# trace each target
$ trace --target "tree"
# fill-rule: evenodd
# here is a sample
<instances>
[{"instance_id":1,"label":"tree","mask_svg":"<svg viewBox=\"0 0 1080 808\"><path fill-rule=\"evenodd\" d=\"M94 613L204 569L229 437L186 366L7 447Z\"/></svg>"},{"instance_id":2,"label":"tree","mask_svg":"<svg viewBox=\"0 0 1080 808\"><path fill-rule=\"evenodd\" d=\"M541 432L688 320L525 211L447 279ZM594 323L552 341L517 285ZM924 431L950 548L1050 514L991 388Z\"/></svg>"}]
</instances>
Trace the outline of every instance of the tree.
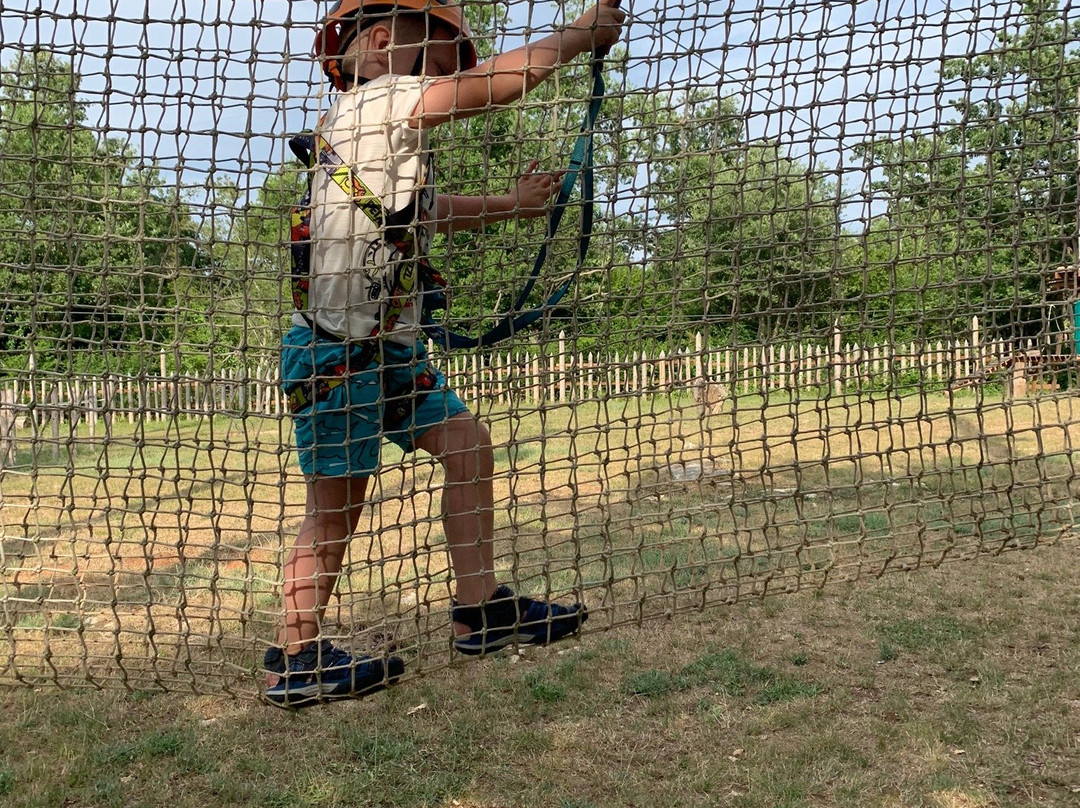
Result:
<instances>
[{"instance_id":1,"label":"tree","mask_svg":"<svg viewBox=\"0 0 1080 808\"><path fill-rule=\"evenodd\" d=\"M155 169L138 165L128 146L120 139L103 139L86 124L86 105L78 99L79 77L68 62L41 50L20 56L0 72L0 286L4 291L0 308L0 363L10 367L25 367L32 355L38 367L57 371L113 369L156 367L158 351L176 342L177 313L176 282L183 270L203 263L194 222L176 195L161 190L164 184Z\"/></svg>"},{"instance_id":2,"label":"tree","mask_svg":"<svg viewBox=\"0 0 1080 808\"><path fill-rule=\"evenodd\" d=\"M1042 328L1045 299L1043 278L1059 264L1074 262L1077 219L1077 94L1080 89L1080 54L1074 44L1080 37L1080 22L1062 22L1063 14L1052 0L1027 0L1022 4L1021 27L1016 31L1000 30L992 48L972 59L947 60L940 71L944 90L959 92L952 106L958 116L932 134L870 141L858 150L868 166L884 175L877 186L888 193L888 211L870 230L892 234L892 253L881 267L894 267L902 294L898 305L920 324L921 337L949 336L966 329L974 313L1001 336L1037 336Z\"/></svg>"},{"instance_id":3,"label":"tree","mask_svg":"<svg viewBox=\"0 0 1080 808\"><path fill-rule=\"evenodd\" d=\"M280 349L280 334L289 327L292 308L289 280L291 273L289 246L290 211L302 196L307 180L307 170L293 163L268 176L253 201L244 205L231 222L228 232L219 233L215 239L229 247L215 271L200 282L203 295L212 302L206 327L213 330L208 339L236 347L237 352L256 362L272 362Z\"/></svg>"},{"instance_id":4,"label":"tree","mask_svg":"<svg viewBox=\"0 0 1080 808\"><path fill-rule=\"evenodd\" d=\"M631 159L649 168L640 216L649 240L643 245L644 261L627 267L624 280L630 288L622 295L624 328L662 343L685 342L687 330L707 329L717 339L748 339L765 342L830 327L831 271L838 228L828 186L782 152L778 144L768 141L744 142L734 104L697 91L678 98L653 97L637 114L636 128L650 136L641 140ZM642 294L629 294L635 286Z\"/></svg>"}]
</instances>

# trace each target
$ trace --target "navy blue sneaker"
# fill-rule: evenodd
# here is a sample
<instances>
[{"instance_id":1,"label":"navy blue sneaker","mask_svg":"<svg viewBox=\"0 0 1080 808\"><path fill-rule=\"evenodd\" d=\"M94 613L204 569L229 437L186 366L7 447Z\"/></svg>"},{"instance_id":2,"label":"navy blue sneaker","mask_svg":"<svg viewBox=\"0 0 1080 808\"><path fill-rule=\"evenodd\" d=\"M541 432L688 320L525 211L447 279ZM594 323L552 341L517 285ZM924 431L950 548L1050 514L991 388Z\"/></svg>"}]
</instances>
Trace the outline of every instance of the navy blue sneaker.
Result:
<instances>
[{"instance_id":1,"label":"navy blue sneaker","mask_svg":"<svg viewBox=\"0 0 1080 808\"><path fill-rule=\"evenodd\" d=\"M277 706L296 708L310 706L322 701L349 698L359 698L381 690L397 681L404 674L404 663L400 658L392 656L385 660L364 656L355 658L334 646L327 640L310 642L297 654L287 659L280 648L272 647L265 653L264 670L279 675L279 682L266 690L266 699Z\"/></svg>"},{"instance_id":2,"label":"navy blue sneaker","mask_svg":"<svg viewBox=\"0 0 1080 808\"><path fill-rule=\"evenodd\" d=\"M586 608L579 603L569 607L516 596L512 589L504 585L499 587L488 602L474 606L462 606L455 603L452 612L452 619L467 626L471 633L455 637L453 646L463 654L478 655L493 652L512 644L525 645L545 645L577 634L588 616Z\"/></svg>"}]
</instances>

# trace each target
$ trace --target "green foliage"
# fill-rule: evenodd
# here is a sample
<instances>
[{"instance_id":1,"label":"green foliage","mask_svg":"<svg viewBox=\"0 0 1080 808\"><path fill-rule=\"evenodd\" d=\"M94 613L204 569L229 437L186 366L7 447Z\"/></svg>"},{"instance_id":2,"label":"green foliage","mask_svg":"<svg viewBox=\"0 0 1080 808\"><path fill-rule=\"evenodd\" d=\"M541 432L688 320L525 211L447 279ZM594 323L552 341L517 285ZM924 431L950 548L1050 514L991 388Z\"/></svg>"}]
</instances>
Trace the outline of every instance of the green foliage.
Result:
<instances>
[{"instance_id":1,"label":"green foliage","mask_svg":"<svg viewBox=\"0 0 1080 808\"><path fill-rule=\"evenodd\" d=\"M288 328L292 305L288 282L291 271L289 247L290 210L301 196L307 181L306 172L296 164L291 164L268 176L253 201L232 210L225 220L228 231L220 235L220 241L226 248L212 276L203 279L201 294L209 301L208 320L213 339L217 342L236 347L236 357L251 362L270 361L277 353L281 331Z\"/></svg>"},{"instance_id":2,"label":"green foliage","mask_svg":"<svg viewBox=\"0 0 1080 808\"><path fill-rule=\"evenodd\" d=\"M541 170L565 169L588 105L592 82L587 68L580 66L562 71L557 78L538 87L524 104L454 123L433 134L441 192L454 194L497 195L507 193L532 160L540 160ZM476 231L466 231L435 240L436 263L441 264L453 285L451 320L455 329L475 334L492 326L497 318L507 312L522 290L544 238L546 219L511 220ZM593 243L571 304L552 312L551 332L563 329L584 339L605 329L603 301L607 299L603 270L590 269L627 263L627 251L618 247L610 253L618 223L599 217L593 221ZM550 246L543 272L524 309L542 304L577 265L581 182L566 211L558 237ZM596 166L623 165L608 134L599 132L594 141ZM597 195L615 184L614 171L597 169ZM609 68L608 80L615 84L618 76Z\"/></svg>"},{"instance_id":3,"label":"green foliage","mask_svg":"<svg viewBox=\"0 0 1080 808\"><path fill-rule=\"evenodd\" d=\"M990 337L1035 337L1046 331L1046 274L1076 260L1078 93L1080 89L1080 22L1066 20L1052 0L1026 0L1019 20L998 31L992 46L978 55L943 62L939 84L955 115L928 131L899 133L865 142L855 152L873 174L888 208L858 233L840 225L837 189L775 141L748 139L738 107L724 90L640 88L628 84L619 52L606 62L608 96L595 138L599 211L584 272L565 302L524 338L549 346L563 329L579 351L683 350L702 331L714 345L796 339L827 343L836 320L849 340L904 342L965 336L976 313ZM127 142L98 133L79 94L80 77L63 58L41 51L23 54L0 70L0 286L0 367L70 372L155 371L164 352L168 371L192 373L273 362L280 330L289 323L289 209L301 194L305 174L290 163L268 177L252 198L214 175L197 198L182 198L156 166L143 163ZM533 158L546 170L564 167L592 91L588 66L583 62L564 68L520 104L452 124L432 134L441 191L462 194L505 194ZM476 334L507 312L522 289L544 235L545 220L513 221L436 240L435 259L452 283L451 327ZM576 265L581 199L574 197L527 307L539 305ZM490 54L506 21L503 7L476 6L469 10L482 58Z\"/></svg>"},{"instance_id":4,"label":"green foliage","mask_svg":"<svg viewBox=\"0 0 1080 808\"><path fill-rule=\"evenodd\" d=\"M37 368L58 371L132 370L155 364L158 351L177 342L181 306L177 294L182 278L206 265L189 212L152 167L139 165L123 140L103 137L86 123L86 105L78 99L79 77L68 62L42 51L22 55L0 71L0 286L6 291L0 316L0 365L25 368L33 355Z\"/></svg>"},{"instance_id":5,"label":"green foliage","mask_svg":"<svg viewBox=\"0 0 1080 808\"><path fill-rule=\"evenodd\" d=\"M637 139L631 160L650 166L650 180L640 200L646 210L656 211L648 229L653 235L640 248L649 259L641 265L630 266L622 279L628 286L619 299L636 304L647 287L644 330L658 341L666 341L672 331L684 331L688 322L708 327L715 337L741 336L763 341L830 325L830 281L836 226L827 184L784 155L778 144L769 141L743 142L736 109L731 99L717 100L699 91L679 97L641 96L633 126L655 139Z\"/></svg>"},{"instance_id":6,"label":"green foliage","mask_svg":"<svg viewBox=\"0 0 1080 808\"><path fill-rule=\"evenodd\" d=\"M912 133L868 142L857 151L867 164L884 175L877 187L888 194L888 213L873 223L863 243L870 285L898 291L891 299L864 300L854 312L864 321L891 320L901 334L918 337L949 336L966 329L973 311L1003 336L1035 336L1043 329L1044 277L1059 265L1077 260L1074 250L1077 203L1077 93L1080 88L1080 55L1074 45L1080 35L1080 23L1063 23L1056 1L1029 0L1023 4L1023 27L998 31L993 48L975 57L945 61L941 74L943 86L960 95L952 104L957 117L927 134Z\"/></svg>"}]
</instances>

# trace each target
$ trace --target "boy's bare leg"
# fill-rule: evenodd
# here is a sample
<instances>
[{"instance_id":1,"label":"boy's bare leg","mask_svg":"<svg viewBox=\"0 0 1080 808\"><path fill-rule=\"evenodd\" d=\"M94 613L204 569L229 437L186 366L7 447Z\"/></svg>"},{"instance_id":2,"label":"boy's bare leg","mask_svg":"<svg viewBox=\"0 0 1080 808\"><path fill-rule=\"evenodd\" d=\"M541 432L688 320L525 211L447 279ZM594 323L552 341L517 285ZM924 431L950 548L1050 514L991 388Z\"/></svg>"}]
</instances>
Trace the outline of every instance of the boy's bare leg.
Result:
<instances>
[{"instance_id":1,"label":"boy's bare leg","mask_svg":"<svg viewBox=\"0 0 1080 808\"><path fill-rule=\"evenodd\" d=\"M493 486L494 462L490 434L485 426L469 413L460 413L440 425L434 426L416 441L417 446L440 460L445 470L445 486L442 499L443 522L455 578L456 600L462 604L477 604L492 595L497 587L494 570L494 550L493 545L494 523ZM466 626L455 622L455 632L460 635L470 633Z\"/></svg>"},{"instance_id":2,"label":"boy's bare leg","mask_svg":"<svg viewBox=\"0 0 1080 808\"><path fill-rule=\"evenodd\" d=\"M314 477L307 480L306 515L293 548L284 566L283 601L285 616L279 635L279 643L286 652L294 654L319 635L323 616L333 591L350 537L355 530L363 504L367 478L324 478Z\"/></svg>"}]
</instances>

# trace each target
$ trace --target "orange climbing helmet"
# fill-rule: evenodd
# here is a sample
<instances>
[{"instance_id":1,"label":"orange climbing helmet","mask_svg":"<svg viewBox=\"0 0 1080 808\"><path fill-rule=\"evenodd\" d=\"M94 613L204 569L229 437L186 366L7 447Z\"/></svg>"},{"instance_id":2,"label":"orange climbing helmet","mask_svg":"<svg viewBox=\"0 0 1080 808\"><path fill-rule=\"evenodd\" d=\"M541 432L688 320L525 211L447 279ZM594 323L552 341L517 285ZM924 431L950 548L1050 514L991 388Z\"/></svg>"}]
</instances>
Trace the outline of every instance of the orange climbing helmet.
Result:
<instances>
[{"instance_id":1,"label":"orange climbing helmet","mask_svg":"<svg viewBox=\"0 0 1080 808\"><path fill-rule=\"evenodd\" d=\"M363 23L363 16L380 16L390 14L399 9L425 13L444 23L453 30L459 41L461 69L469 69L476 66L478 61L469 26L460 4L455 0L338 0L329 12L321 30L316 35L315 52L322 64L324 72L338 90L345 90L345 83L341 73L341 57L348 42L345 37L350 33L350 26Z\"/></svg>"}]
</instances>

